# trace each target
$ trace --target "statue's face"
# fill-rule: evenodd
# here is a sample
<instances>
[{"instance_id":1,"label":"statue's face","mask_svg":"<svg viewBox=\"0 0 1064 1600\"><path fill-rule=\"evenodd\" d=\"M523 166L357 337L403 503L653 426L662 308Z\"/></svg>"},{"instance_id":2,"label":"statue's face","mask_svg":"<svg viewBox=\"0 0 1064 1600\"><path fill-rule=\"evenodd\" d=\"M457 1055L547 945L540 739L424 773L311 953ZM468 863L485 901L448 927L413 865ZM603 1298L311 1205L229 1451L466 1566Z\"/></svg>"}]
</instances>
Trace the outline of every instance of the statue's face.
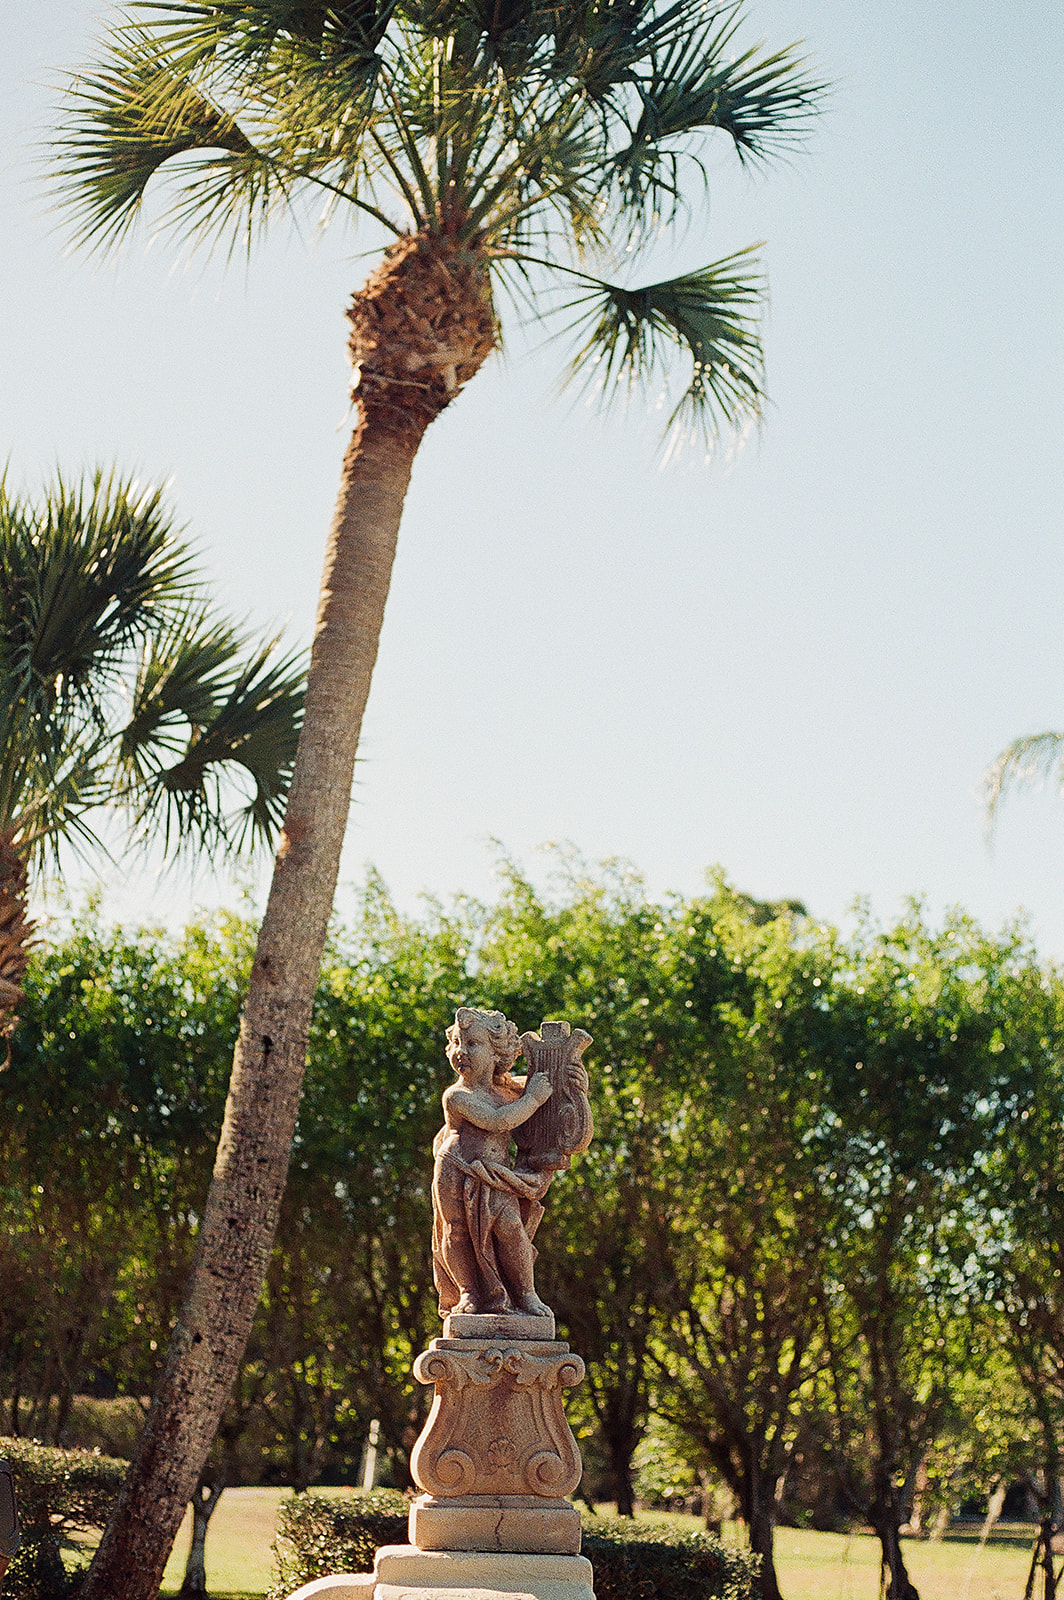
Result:
<instances>
[{"instance_id":1,"label":"statue's face","mask_svg":"<svg viewBox=\"0 0 1064 1600\"><path fill-rule=\"evenodd\" d=\"M447 1054L452 1066L457 1072L466 1073L479 1077L486 1071L490 1077L494 1062L494 1054L489 1033L485 1025L474 1020L453 1030Z\"/></svg>"}]
</instances>

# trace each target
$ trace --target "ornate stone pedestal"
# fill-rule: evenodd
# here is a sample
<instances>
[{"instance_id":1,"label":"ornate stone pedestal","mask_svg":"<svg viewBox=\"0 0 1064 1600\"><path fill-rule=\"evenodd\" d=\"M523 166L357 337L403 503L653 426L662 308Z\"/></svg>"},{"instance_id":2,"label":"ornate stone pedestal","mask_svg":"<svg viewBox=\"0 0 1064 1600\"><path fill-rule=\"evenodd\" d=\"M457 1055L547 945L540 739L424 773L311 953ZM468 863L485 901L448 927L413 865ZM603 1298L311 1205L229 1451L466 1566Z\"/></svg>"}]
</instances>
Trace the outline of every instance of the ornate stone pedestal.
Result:
<instances>
[{"instance_id":1,"label":"ornate stone pedestal","mask_svg":"<svg viewBox=\"0 0 1064 1600\"><path fill-rule=\"evenodd\" d=\"M580 1482L580 1456L562 1409L562 1389L581 1382L585 1365L564 1343L553 1339L553 1318L464 1316L447 1319L473 1331L472 1325L487 1324L481 1337L439 1338L413 1364L418 1381L436 1386L432 1411L410 1461L415 1481L424 1492L410 1509L410 1543L426 1551L536 1552L575 1555L580 1549L580 1516L566 1498ZM507 1337L503 1330L511 1320L525 1337ZM537 1322L544 1332L535 1338Z\"/></svg>"},{"instance_id":2,"label":"ornate stone pedestal","mask_svg":"<svg viewBox=\"0 0 1064 1600\"><path fill-rule=\"evenodd\" d=\"M414 1376L435 1390L430 1416L411 1456L411 1471L422 1494L410 1507L410 1545L379 1548L372 1574L330 1576L309 1583L288 1600L594 1600L591 1563L580 1555L581 1520L568 1498L580 1482L581 1459L562 1407L562 1390L583 1380L584 1362L555 1337L555 1320L534 1291L534 1237L552 1175L568 1167L572 1154L587 1148L592 1135L587 1075L579 1060L591 1037L563 1021L544 1021L541 1035L522 1033L499 1012L460 1007L447 1034L447 1055L459 1081L443 1092L444 1124L433 1146L434 1275L444 1318L443 1336L415 1360ZM513 1078L511 1068L520 1053L530 1062L525 1082ZM467 1308L499 1307L490 1314Z\"/></svg>"},{"instance_id":3,"label":"ornate stone pedestal","mask_svg":"<svg viewBox=\"0 0 1064 1600\"><path fill-rule=\"evenodd\" d=\"M583 1556L539 1554L427 1551L408 1546L385 1546L377 1551L373 1574L336 1576L313 1580L288 1600L594 1600L591 1563Z\"/></svg>"}]
</instances>

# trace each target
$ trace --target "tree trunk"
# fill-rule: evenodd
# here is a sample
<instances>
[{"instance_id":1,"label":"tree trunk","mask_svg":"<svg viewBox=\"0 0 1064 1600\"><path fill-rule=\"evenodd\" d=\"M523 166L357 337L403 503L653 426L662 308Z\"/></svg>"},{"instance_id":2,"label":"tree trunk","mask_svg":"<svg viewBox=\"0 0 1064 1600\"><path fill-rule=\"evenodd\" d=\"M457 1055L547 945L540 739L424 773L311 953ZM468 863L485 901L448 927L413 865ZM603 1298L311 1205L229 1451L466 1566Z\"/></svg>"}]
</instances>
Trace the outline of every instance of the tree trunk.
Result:
<instances>
[{"instance_id":1,"label":"tree trunk","mask_svg":"<svg viewBox=\"0 0 1064 1600\"><path fill-rule=\"evenodd\" d=\"M486 264L476 252L437 235L400 239L354 300L349 315L360 419L345 457L341 490L327 549L306 697L305 715L271 887L237 1042L223 1125L189 1288L130 1471L83 1587L80 1600L154 1600L178 1528L208 1453L250 1332L275 1233L298 1109L307 1037L349 807L359 733L377 650L402 507L416 450L429 423L479 367L496 341Z\"/></svg>"},{"instance_id":2,"label":"tree trunk","mask_svg":"<svg viewBox=\"0 0 1064 1600\"><path fill-rule=\"evenodd\" d=\"M602 1436L605 1447L612 1496L616 1504L618 1516L631 1518L635 1516L632 1460L642 1433L634 1418L632 1385L620 1385L604 1396L606 1413L602 1428Z\"/></svg>"},{"instance_id":3,"label":"tree trunk","mask_svg":"<svg viewBox=\"0 0 1064 1600\"><path fill-rule=\"evenodd\" d=\"M10 1037L17 1020L17 1009L23 997L23 985L34 929L27 916L28 871L14 837L14 830L9 826L0 833L0 1041L4 1041L5 1059L0 1064L0 1070L9 1063Z\"/></svg>"},{"instance_id":4,"label":"tree trunk","mask_svg":"<svg viewBox=\"0 0 1064 1600\"><path fill-rule=\"evenodd\" d=\"M178 1600L205 1600L208 1595L205 1568L205 1543L210 1519L220 1499L224 1485L224 1477L220 1475L214 1481L206 1482L202 1475L190 1502L192 1514L192 1536L182 1586L178 1593Z\"/></svg>"},{"instance_id":5,"label":"tree trunk","mask_svg":"<svg viewBox=\"0 0 1064 1600\"><path fill-rule=\"evenodd\" d=\"M747 1521L750 1550L761 1558L759 1589L761 1600L782 1600L774 1563L774 1497L771 1484L755 1483L744 1511Z\"/></svg>"},{"instance_id":6,"label":"tree trunk","mask_svg":"<svg viewBox=\"0 0 1064 1600\"><path fill-rule=\"evenodd\" d=\"M873 1525L881 1546L883 1565L889 1575L885 1600L920 1600L919 1595L908 1574L902 1552L898 1517L889 1511L878 1511L873 1518Z\"/></svg>"}]
</instances>

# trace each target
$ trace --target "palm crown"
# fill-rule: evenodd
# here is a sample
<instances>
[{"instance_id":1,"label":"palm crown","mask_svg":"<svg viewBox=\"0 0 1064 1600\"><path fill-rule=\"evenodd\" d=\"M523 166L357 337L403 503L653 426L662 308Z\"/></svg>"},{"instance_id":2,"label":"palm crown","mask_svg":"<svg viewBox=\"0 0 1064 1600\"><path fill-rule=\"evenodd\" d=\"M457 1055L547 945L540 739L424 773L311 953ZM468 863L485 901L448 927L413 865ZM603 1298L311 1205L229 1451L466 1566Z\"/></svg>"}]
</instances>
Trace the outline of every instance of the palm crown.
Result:
<instances>
[{"instance_id":1,"label":"palm crown","mask_svg":"<svg viewBox=\"0 0 1064 1600\"><path fill-rule=\"evenodd\" d=\"M164 844L199 849L236 849L271 837L279 822L296 747L302 704L302 674L293 658L278 657L273 639L255 643L211 610L198 592L189 551L178 539L160 492L100 473L85 485L58 479L37 504L0 484L0 1012L16 1002L30 934L25 905L28 871L66 841L99 846L93 822L102 807L119 805L140 837L161 833Z\"/></svg>"},{"instance_id":2,"label":"palm crown","mask_svg":"<svg viewBox=\"0 0 1064 1600\"><path fill-rule=\"evenodd\" d=\"M763 391L756 314L763 284L751 250L678 277L634 287L602 276L623 253L628 262L682 216L689 175L704 185L711 138L726 137L742 161L758 161L798 137L821 95L792 50L737 49L740 7L699 1L587 0L564 4L533 0L365 0L332 6L260 0L200 4L171 2L134 7L138 18L112 32L103 64L80 79L59 144L61 189L76 213L82 240L104 246L123 236L158 173L173 182L165 220L187 238L248 244L273 210L319 195L326 215L348 207L391 235L445 238L486 264L493 291L503 283L519 298L548 271L560 292L561 325L576 338L572 371L609 397L633 381L664 376L677 349L688 363L671 421L710 433L758 412ZM454 364L439 362L445 388L457 386Z\"/></svg>"}]
</instances>

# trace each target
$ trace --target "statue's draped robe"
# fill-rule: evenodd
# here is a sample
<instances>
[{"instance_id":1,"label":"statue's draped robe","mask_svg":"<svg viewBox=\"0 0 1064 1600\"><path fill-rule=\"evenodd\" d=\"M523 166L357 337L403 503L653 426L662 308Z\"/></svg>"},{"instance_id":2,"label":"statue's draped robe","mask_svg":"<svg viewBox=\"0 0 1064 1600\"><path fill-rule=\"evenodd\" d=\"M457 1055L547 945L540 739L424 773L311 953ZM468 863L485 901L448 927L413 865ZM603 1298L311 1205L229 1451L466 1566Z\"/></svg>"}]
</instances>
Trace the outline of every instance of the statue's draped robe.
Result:
<instances>
[{"instance_id":1,"label":"statue's draped robe","mask_svg":"<svg viewBox=\"0 0 1064 1600\"><path fill-rule=\"evenodd\" d=\"M496 1247L496 1228L499 1221L516 1209L522 1227L531 1241L545 1211L541 1202L554 1175L551 1171L540 1173L515 1170L495 1161L479 1159L469 1163L460 1155L457 1142L443 1148L452 1131L445 1126L437 1135L433 1147L434 1157L461 1173L465 1220L480 1278L478 1300L485 1313L512 1309L514 1296ZM461 1291L444 1264L441 1214L439 1204L434 1205L433 1242L434 1279L439 1295L440 1315L447 1315L458 1302Z\"/></svg>"}]
</instances>

